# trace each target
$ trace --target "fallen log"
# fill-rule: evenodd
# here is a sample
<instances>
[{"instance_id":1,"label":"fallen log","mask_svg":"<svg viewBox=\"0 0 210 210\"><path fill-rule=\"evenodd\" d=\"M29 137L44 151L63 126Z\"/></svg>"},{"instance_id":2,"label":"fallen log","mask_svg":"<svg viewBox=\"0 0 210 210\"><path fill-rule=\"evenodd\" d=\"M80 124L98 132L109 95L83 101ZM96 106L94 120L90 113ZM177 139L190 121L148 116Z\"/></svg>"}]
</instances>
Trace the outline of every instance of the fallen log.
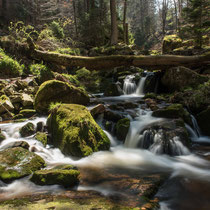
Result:
<instances>
[{"instance_id":1,"label":"fallen log","mask_svg":"<svg viewBox=\"0 0 210 210\"><path fill-rule=\"evenodd\" d=\"M193 66L210 65L210 53L205 54L196 56L186 56L168 55L148 56L138 55L140 56L130 55L115 55L105 56L91 57L77 56L65 55L57 53L37 50L36 49L32 51L31 57L35 59L42 60L46 62L54 63L60 65L72 67L85 67L91 70L109 69L120 66L132 66L153 69L162 69L167 67L182 66L189 67Z\"/></svg>"}]
</instances>

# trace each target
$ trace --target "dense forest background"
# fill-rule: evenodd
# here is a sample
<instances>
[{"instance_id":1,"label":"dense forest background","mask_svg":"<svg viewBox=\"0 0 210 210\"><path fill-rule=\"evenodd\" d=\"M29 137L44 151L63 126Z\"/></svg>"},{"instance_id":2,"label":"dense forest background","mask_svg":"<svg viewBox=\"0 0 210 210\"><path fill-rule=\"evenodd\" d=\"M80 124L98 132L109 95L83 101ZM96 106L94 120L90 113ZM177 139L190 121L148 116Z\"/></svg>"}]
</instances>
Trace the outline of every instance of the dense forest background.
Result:
<instances>
[{"instance_id":1,"label":"dense forest background","mask_svg":"<svg viewBox=\"0 0 210 210\"><path fill-rule=\"evenodd\" d=\"M58 41L73 47L83 47L88 48L120 43L124 43L134 45L140 49L145 50L159 50L161 47L161 42L165 35L177 34L181 40L186 40L185 45L188 47L192 45L198 47L202 47L208 40L209 26L210 22L209 15L209 0L115 0L52 0L48 1L44 0L35 0L31 1L27 0L0 0L0 34L6 33L7 27L16 34L21 31L18 36L24 36L23 31L29 32L37 39L42 40L43 36L49 41L52 37L52 32ZM17 24L18 21L24 21L21 23ZM37 37L34 35L37 31Z\"/></svg>"}]
</instances>

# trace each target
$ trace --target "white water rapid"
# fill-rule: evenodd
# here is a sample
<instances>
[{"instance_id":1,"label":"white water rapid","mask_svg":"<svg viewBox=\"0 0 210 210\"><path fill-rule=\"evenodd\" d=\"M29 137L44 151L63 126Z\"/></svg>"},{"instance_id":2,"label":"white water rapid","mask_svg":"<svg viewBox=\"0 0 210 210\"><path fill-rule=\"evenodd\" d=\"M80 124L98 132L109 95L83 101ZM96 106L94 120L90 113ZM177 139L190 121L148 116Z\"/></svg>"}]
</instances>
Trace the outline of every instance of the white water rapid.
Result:
<instances>
[{"instance_id":1,"label":"white water rapid","mask_svg":"<svg viewBox=\"0 0 210 210\"><path fill-rule=\"evenodd\" d=\"M145 82L147 78L147 76L141 77L137 86L134 80L135 79L135 75L129 75L124 79L123 90L124 94L127 95L139 96L143 97L144 95L144 90Z\"/></svg>"},{"instance_id":2,"label":"white water rapid","mask_svg":"<svg viewBox=\"0 0 210 210\"><path fill-rule=\"evenodd\" d=\"M144 96L144 88L147 77L146 75L145 77L141 77L141 78L137 87L135 94L140 96Z\"/></svg>"},{"instance_id":3,"label":"white water rapid","mask_svg":"<svg viewBox=\"0 0 210 210\"><path fill-rule=\"evenodd\" d=\"M135 93L136 89L136 84L134 80L135 76L133 75L128 75L124 80L123 91L125 95L127 95Z\"/></svg>"}]
</instances>

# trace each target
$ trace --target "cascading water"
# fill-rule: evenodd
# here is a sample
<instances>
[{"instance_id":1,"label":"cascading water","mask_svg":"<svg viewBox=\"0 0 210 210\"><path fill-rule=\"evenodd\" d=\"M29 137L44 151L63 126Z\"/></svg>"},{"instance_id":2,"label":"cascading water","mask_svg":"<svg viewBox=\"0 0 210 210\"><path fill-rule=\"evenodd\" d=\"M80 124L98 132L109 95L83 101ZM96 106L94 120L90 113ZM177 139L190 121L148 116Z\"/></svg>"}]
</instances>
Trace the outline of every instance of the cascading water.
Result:
<instances>
[{"instance_id":1,"label":"cascading water","mask_svg":"<svg viewBox=\"0 0 210 210\"><path fill-rule=\"evenodd\" d=\"M130 75L126 76L126 78L124 80L123 91L125 95L129 95L133 94L139 96L143 96L144 94L144 88L145 82L147 78L147 75L145 71L146 76L141 77L137 86L134 80L135 79L135 75Z\"/></svg>"},{"instance_id":2,"label":"cascading water","mask_svg":"<svg viewBox=\"0 0 210 210\"><path fill-rule=\"evenodd\" d=\"M141 77L141 78L138 85L135 93L138 95L143 96L144 94L144 88L147 77L146 75L145 77Z\"/></svg>"},{"instance_id":3,"label":"cascading water","mask_svg":"<svg viewBox=\"0 0 210 210\"><path fill-rule=\"evenodd\" d=\"M124 94L128 95L131 94L135 93L136 89L136 84L134 80L135 76L136 75L128 75L124 80L123 90Z\"/></svg>"},{"instance_id":4,"label":"cascading water","mask_svg":"<svg viewBox=\"0 0 210 210\"><path fill-rule=\"evenodd\" d=\"M201 136L201 132L199 127L197 121L193 115L191 115L191 119L193 124L193 128L197 135L200 136Z\"/></svg>"}]
</instances>

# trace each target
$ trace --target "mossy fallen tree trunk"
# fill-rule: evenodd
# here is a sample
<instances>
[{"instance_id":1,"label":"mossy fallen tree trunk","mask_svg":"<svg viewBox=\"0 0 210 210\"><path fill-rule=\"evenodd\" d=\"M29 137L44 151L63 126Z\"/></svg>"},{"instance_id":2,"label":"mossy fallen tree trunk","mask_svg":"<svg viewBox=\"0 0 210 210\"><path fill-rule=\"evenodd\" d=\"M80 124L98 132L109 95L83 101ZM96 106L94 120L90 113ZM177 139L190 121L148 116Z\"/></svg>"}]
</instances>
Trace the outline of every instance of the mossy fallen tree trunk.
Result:
<instances>
[{"instance_id":1,"label":"mossy fallen tree trunk","mask_svg":"<svg viewBox=\"0 0 210 210\"><path fill-rule=\"evenodd\" d=\"M54 63L60 65L72 67L74 66L85 67L88 69L95 69L93 70L102 69L109 69L120 66L128 66L145 67L151 69L162 69L167 67L182 66L189 67L193 66L210 65L210 53L202 55L196 56L181 56L169 55L147 56L119 55L103 56L93 57L75 56L65 55L57 53L42 51L38 50L34 50L31 56L35 59L42 60L48 62Z\"/></svg>"}]
</instances>

